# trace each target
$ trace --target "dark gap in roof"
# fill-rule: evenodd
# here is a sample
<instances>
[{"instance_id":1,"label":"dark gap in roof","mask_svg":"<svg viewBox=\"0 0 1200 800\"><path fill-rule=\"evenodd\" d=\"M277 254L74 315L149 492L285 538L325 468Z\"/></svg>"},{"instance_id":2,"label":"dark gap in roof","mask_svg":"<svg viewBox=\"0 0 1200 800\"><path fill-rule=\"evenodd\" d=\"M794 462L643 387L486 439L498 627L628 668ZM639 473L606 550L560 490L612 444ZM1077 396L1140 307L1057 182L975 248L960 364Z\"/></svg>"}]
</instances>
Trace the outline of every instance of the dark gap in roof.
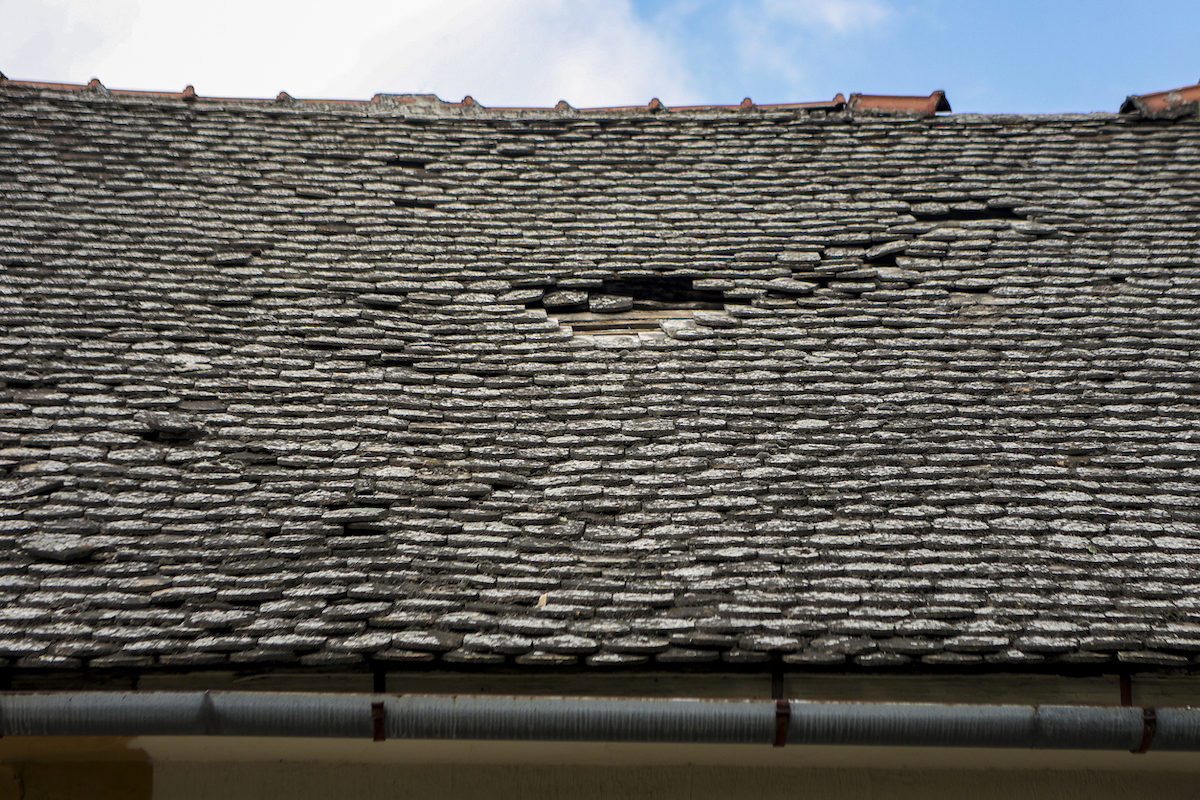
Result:
<instances>
[{"instance_id":1,"label":"dark gap in roof","mask_svg":"<svg viewBox=\"0 0 1200 800\"><path fill-rule=\"evenodd\" d=\"M920 221L954 222L960 221L995 220L1026 220L1026 216L1020 214L1011 208L989 208L982 210L951 210L947 212L921 213L915 210L911 212L913 217Z\"/></svg>"},{"instance_id":2,"label":"dark gap in roof","mask_svg":"<svg viewBox=\"0 0 1200 800\"><path fill-rule=\"evenodd\" d=\"M334 192L314 186L297 186L293 189L297 196L312 199L329 199L337 196Z\"/></svg>"},{"instance_id":3,"label":"dark gap in roof","mask_svg":"<svg viewBox=\"0 0 1200 800\"><path fill-rule=\"evenodd\" d=\"M436 201L415 198L396 198L395 203L398 207L409 208L415 208L434 209L437 205Z\"/></svg>"},{"instance_id":4,"label":"dark gap in roof","mask_svg":"<svg viewBox=\"0 0 1200 800\"><path fill-rule=\"evenodd\" d=\"M657 331L666 320L691 320L696 310L724 310L726 298L723 291L696 289L692 277L670 276L645 276L609 279L580 288L551 288L539 298L526 303L526 308L546 310L549 317L570 328L575 333L602 334L631 334L641 331Z\"/></svg>"},{"instance_id":5,"label":"dark gap in roof","mask_svg":"<svg viewBox=\"0 0 1200 800\"><path fill-rule=\"evenodd\" d=\"M724 307L725 299L723 291L699 290L693 287L691 278L671 276L605 280L600 287L586 290L549 291L543 298L526 303L527 308L548 308L558 313L584 310L589 308L604 307L606 298L616 301L608 303L613 312L643 309L681 308L718 310ZM549 303L544 302L549 298L563 295L576 295L575 299ZM628 304L622 304L620 298L627 298Z\"/></svg>"},{"instance_id":6,"label":"dark gap in roof","mask_svg":"<svg viewBox=\"0 0 1200 800\"><path fill-rule=\"evenodd\" d=\"M253 447L244 450L224 455L223 458L247 464L264 465L275 465L277 462L277 456L266 450Z\"/></svg>"},{"instance_id":7,"label":"dark gap in roof","mask_svg":"<svg viewBox=\"0 0 1200 800\"><path fill-rule=\"evenodd\" d=\"M532 145L512 143L500 144L496 149L497 156L508 158L512 158L530 156L534 155L535 149Z\"/></svg>"},{"instance_id":8,"label":"dark gap in roof","mask_svg":"<svg viewBox=\"0 0 1200 800\"><path fill-rule=\"evenodd\" d=\"M40 274L51 271L51 268L41 262L21 260L14 260L6 264L7 269L17 272L18 274L22 271L32 272Z\"/></svg>"},{"instance_id":9,"label":"dark gap in roof","mask_svg":"<svg viewBox=\"0 0 1200 800\"><path fill-rule=\"evenodd\" d=\"M358 154L316 151L299 151L294 154L306 159L345 161L352 161L359 158Z\"/></svg>"},{"instance_id":10,"label":"dark gap in roof","mask_svg":"<svg viewBox=\"0 0 1200 800\"><path fill-rule=\"evenodd\" d=\"M874 257L865 257L864 260L875 267L898 267L897 254L902 250L897 252L887 253ZM815 280L811 278L805 278L805 280Z\"/></svg>"},{"instance_id":11,"label":"dark gap in roof","mask_svg":"<svg viewBox=\"0 0 1200 800\"><path fill-rule=\"evenodd\" d=\"M692 278L685 277L666 276L662 277L607 280L602 283L601 293L606 295L631 296L635 307L648 304L662 304L673 305L690 304L694 307L713 308L718 309L724 306L724 294L720 291L694 289Z\"/></svg>"},{"instance_id":12,"label":"dark gap in roof","mask_svg":"<svg viewBox=\"0 0 1200 800\"><path fill-rule=\"evenodd\" d=\"M387 353L379 356L368 362L371 366L390 367L412 367L417 361L416 357Z\"/></svg>"},{"instance_id":13,"label":"dark gap in roof","mask_svg":"<svg viewBox=\"0 0 1200 800\"><path fill-rule=\"evenodd\" d=\"M387 529L381 526L369 523L357 522L350 522L341 527L344 535L378 535L387 533Z\"/></svg>"},{"instance_id":14,"label":"dark gap in roof","mask_svg":"<svg viewBox=\"0 0 1200 800\"><path fill-rule=\"evenodd\" d=\"M359 494L351 499L332 501L324 504L326 509L331 510L339 510L347 508L359 508L363 507L380 508L392 508L393 501L376 497L366 496Z\"/></svg>"},{"instance_id":15,"label":"dark gap in roof","mask_svg":"<svg viewBox=\"0 0 1200 800\"><path fill-rule=\"evenodd\" d=\"M153 429L138 434L145 441L161 444L182 446L193 444L203 436L203 432L199 430L179 431L169 431Z\"/></svg>"},{"instance_id":16,"label":"dark gap in roof","mask_svg":"<svg viewBox=\"0 0 1200 800\"><path fill-rule=\"evenodd\" d=\"M393 158L385 161L385 166L414 170L424 170L429 162L423 159L407 158Z\"/></svg>"},{"instance_id":17,"label":"dark gap in roof","mask_svg":"<svg viewBox=\"0 0 1200 800\"><path fill-rule=\"evenodd\" d=\"M828 289L832 281L845 279L839 277L839 273L807 271L794 271L791 277L795 280L803 281L809 283L815 284L816 289ZM877 262L871 262L872 267L883 264Z\"/></svg>"}]
</instances>

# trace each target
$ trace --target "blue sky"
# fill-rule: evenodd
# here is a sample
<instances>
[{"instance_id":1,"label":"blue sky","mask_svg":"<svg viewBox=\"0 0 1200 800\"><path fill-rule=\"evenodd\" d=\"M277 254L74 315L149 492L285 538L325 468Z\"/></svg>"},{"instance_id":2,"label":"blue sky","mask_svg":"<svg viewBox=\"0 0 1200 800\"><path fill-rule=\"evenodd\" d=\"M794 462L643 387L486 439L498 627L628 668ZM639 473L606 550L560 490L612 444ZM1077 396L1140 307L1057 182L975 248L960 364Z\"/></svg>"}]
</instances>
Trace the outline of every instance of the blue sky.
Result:
<instances>
[{"instance_id":1,"label":"blue sky","mask_svg":"<svg viewBox=\"0 0 1200 800\"><path fill-rule=\"evenodd\" d=\"M886 0L836 3L724 3L711 0L669 4L639 0L635 10L693 50L692 64L714 95L725 98L745 92L764 103L795 99L798 86L816 99L853 91L884 94L924 93L937 87L946 90L955 110L978 112L1046 112L1115 110L1125 95L1171 88L1200 81L1200 3L1039 0L890 2ZM749 45L786 63L781 70L745 51ZM757 37L750 41L739 32L755 23L747 19L750 9L758 16ZM797 10L808 12L803 24Z\"/></svg>"},{"instance_id":2,"label":"blue sky","mask_svg":"<svg viewBox=\"0 0 1200 800\"><path fill-rule=\"evenodd\" d=\"M377 92L432 92L452 101L469 94L485 105L547 106L563 98L578 106L644 104L656 96L668 104L736 103L748 95L759 103L827 100L837 93L922 94L944 88L955 111L1039 113L1116 110L1125 96L1191 84L1200 79L1200 2L1145 2L1026 0L556 0L205 0L0 0L0 71L15 79L84 82L96 76L112 88L178 90L191 83L201 95L271 97L283 89L298 97L368 98Z\"/></svg>"}]
</instances>

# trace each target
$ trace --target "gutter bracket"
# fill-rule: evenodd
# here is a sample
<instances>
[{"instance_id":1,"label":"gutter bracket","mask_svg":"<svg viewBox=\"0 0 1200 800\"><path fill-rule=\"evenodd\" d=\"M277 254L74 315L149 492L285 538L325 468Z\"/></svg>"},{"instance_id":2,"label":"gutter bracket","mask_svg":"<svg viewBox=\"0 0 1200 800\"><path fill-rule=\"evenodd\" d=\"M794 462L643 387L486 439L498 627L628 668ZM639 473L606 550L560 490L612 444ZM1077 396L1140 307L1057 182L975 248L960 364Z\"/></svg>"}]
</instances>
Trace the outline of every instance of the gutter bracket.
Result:
<instances>
[{"instance_id":1,"label":"gutter bracket","mask_svg":"<svg viewBox=\"0 0 1200 800\"><path fill-rule=\"evenodd\" d=\"M385 741L386 737L385 728L385 722L386 718L385 705L382 701L371 702L371 717L373 725L373 741L380 742Z\"/></svg>"},{"instance_id":2,"label":"gutter bracket","mask_svg":"<svg viewBox=\"0 0 1200 800\"><path fill-rule=\"evenodd\" d=\"M1156 732L1157 718L1156 710L1153 708L1143 708L1143 731L1141 740L1137 748L1129 752L1136 754L1144 754L1150 750Z\"/></svg>"},{"instance_id":3,"label":"gutter bracket","mask_svg":"<svg viewBox=\"0 0 1200 800\"><path fill-rule=\"evenodd\" d=\"M773 747L780 748L786 746L787 735L790 719L790 705L786 699L778 698L776 702L775 727L775 735L773 743Z\"/></svg>"}]
</instances>

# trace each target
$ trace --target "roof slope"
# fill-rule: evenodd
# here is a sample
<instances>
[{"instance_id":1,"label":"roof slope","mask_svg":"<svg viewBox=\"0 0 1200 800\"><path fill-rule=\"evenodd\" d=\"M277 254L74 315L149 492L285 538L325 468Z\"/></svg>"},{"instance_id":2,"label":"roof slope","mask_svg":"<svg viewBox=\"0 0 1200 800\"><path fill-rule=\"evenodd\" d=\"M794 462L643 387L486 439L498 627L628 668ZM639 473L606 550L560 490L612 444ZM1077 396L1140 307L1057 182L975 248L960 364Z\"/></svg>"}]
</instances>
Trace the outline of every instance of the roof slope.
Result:
<instances>
[{"instance_id":1,"label":"roof slope","mask_svg":"<svg viewBox=\"0 0 1200 800\"><path fill-rule=\"evenodd\" d=\"M662 664L784 662L791 665L1188 665L1200 647L1200 375L1195 354L1200 340L1200 134L1193 121L1151 122L1105 114L1063 117L868 117L822 108L505 112L386 102L344 106L114 96L9 85L0 89L0 379L4 385L0 429L0 654L21 668L399 663ZM669 308L662 286L719 300L640 334L588 337L548 319L622 292L649 291L648 309Z\"/></svg>"}]
</instances>

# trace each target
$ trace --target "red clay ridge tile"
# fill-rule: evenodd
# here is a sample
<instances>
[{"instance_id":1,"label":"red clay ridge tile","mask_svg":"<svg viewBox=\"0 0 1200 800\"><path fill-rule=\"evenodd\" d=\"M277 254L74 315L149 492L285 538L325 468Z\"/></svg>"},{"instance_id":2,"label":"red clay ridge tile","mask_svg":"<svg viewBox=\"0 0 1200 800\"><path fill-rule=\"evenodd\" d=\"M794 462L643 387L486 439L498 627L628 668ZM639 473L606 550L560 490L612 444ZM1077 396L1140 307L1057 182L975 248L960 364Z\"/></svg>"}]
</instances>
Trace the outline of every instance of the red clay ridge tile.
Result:
<instances>
[{"instance_id":1,"label":"red clay ridge tile","mask_svg":"<svg viewBox=\"0 0 1200 800\"><path fill-rule=\"evenodd\" d=\"M851 113L862 113L912 115L923 117L933 116L936 112L950 112L951 108L943 90L937 90L927 97L909 96L851 94L848 106Z\"/></svg>"},{"instance_id":2,"label":"red clay ridge tile","mask_svg":"<svg viewBox=\"0 0 1200 800\"><path fill-rule=\"evenodd\" d=\"M1127 97L1119 110L1122 114L1136 113L1143 118L1152 119L1175 119L1190 115L1195 116L1200 114L1200 82L1192 85L1169 90Z\"/></svg>"}]
</instances>

